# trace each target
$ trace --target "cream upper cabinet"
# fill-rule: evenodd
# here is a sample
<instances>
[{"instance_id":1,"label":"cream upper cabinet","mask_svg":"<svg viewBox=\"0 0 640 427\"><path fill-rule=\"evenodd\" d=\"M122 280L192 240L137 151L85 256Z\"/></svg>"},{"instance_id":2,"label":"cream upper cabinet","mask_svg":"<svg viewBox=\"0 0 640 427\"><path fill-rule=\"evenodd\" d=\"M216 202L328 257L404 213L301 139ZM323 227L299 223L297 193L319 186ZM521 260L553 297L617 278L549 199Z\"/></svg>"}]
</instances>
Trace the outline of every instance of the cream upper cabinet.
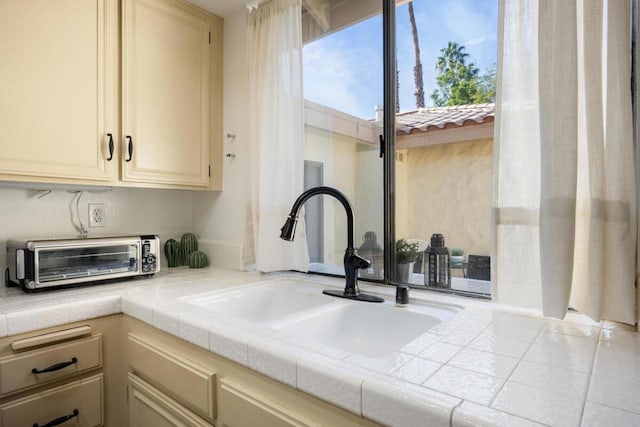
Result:
<instances>
[{"instance_id":1,"label":"cream upper cabinet","mask_svg":"<svg viewBox=\"0 0 640 427\"><path fill-rule=\"evenodd\" d=\"M212 42L219 43L219 22L187 5L175 0L125 0L123 6L122 64L123 68L122 135L122 181L209 187L211 158L212 126L216 125L217 119L212 117L212 76L217 75L218 58L212 58Z\"/></svg>"},{"instance_id":2,"label":"cream upper cabinet","mask_svg":"<svg viewBox=\"0 0 640 427\"><path fill-rule=\"evenodd\" d=\"M118 17L116 0L1 0L0 5L0 180L70 180L98 184L113 181L117 173L117 156L110 161L108 133L112 134L114 149L118 132L116 96L117 48Z\"/></svg>"},{"instance_id":3,"label":"cream upper cabinet","mask_svg":"<svg viewBox=\"0 0 640 427\"><path fill-rule=\"evenodd\" d=\"M222 19L180 0L0 0L0 181L26 181L97 185L220 190L222 176L221 107Z\"/></svg>"}]
</instances>

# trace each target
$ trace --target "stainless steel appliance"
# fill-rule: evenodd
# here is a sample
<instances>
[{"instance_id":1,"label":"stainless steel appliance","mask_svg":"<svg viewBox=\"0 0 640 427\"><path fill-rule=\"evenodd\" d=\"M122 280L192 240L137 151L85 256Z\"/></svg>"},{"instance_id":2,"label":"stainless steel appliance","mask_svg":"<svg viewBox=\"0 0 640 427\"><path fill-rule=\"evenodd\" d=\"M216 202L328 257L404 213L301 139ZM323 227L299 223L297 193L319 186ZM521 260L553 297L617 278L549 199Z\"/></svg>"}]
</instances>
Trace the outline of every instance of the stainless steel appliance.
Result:
<instances>
[{"instance_id":1,"label":"stainless steel appliance","mask_svg":"<svg viewBox=\"0 0 640 427\"><path fill-rule=\"evenodd\" d=\"M48 240L7 240L7 270L5 276L7 286L19 286L26 291L35 291L54 288L75 286L115 279L120 279L143 275L152 275L160 270L160 241L157 235Z\"/></svg>"}]
</instances>

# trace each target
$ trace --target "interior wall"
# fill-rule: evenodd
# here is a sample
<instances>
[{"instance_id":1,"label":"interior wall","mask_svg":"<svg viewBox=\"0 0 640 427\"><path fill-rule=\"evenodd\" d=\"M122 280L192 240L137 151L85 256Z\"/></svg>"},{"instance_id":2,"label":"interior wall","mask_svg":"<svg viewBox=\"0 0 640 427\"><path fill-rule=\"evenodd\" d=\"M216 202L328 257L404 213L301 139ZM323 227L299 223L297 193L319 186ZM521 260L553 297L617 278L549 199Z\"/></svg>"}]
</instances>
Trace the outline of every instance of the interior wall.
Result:
<instances>
[{"instance_id":1,"label":"interior wall","mask_svg":"<svg viewBox=\"0 0 640 427\"><path fill-rule=\"evenodd\" d=\"M183 233L192 231L192 191L166 190L115 188L110 191L102 192L84 191L80 199L79 210L83 224L88 227L88 203L103 203L105 207L105 227L88 228L88 237L110 236L117 235L158 234L163 242L170 238L179 239ZM66 190L55 190L45 196L37 197L43 193L37 190L18 188L0 188L0 271L4 272L6 265L6 240L15 238L22 239L74 238L81 237L71 221L72 208L75 219L75 204L71 204L74 195ZM46 184L40 185L36 184L33 188L46 188ZM162 265L166 265L165 259Z\"/></svg>"},{"instance_id":2,"label":"interior wall","mask_svg":"<svg viewBox=\"0 0 640 427\"><path fill-rule=\"evenodd\" d=\"M248 132L246 120L247 104L246 73L246 12L243 10L234 15L226 17L224 22L223 69L223 142L223 160L224 172L222 192L194 192L193 201L193 221L195 232L200 238L203 247L209 256L211 265L239 270L247 269L249 261L245 259L245 242L247 242L247 212L250 193L249 170L250 166ZM226 152L236 157L225 157Z\"/></svg>"}]
</instances>

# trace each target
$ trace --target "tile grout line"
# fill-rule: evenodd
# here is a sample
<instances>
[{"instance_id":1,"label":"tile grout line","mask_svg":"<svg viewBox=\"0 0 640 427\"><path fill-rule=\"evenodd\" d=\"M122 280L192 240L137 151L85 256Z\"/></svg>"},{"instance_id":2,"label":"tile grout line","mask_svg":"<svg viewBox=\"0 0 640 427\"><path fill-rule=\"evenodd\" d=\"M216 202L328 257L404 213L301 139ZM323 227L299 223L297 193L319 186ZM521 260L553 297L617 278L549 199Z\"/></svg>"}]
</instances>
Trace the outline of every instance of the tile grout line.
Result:
<instances>
[{"instance_id":1,"label":"tile grout line","mask_svg":"<svg viewBox=\"0 0 640 427\"><path fill-rule=\"evenodd\" d=\"M603 333L603 329L604 328L600 327L600 333L599 331L597 342L594 351L591 366L589 371L588 376L587 386L582 404L582 408L580 414L580 425L582 425L584 418L584 412L586 408L586 404L589 393L591 386L596 359L597 354L600 347L601 340L600 339Z\"/></svg>"},{"instance_id":2,"label":"tile grout line","mask_svg":"<svg viewBox=\"0 0 640 427\"><path fill-rule=\"evenodd\" d=\"M529 351L535 342L537 338L541 335L545 328L548 323L548 319L545 320L545 325L542 327L540 329L536 335L531 341L531 342L516 364L513 369L500 388L496 393L487 406L491 408L496 399L501 392L512 377L514 373L520 365L523 360L525 356Z\"/></svg>"}]
</instances>

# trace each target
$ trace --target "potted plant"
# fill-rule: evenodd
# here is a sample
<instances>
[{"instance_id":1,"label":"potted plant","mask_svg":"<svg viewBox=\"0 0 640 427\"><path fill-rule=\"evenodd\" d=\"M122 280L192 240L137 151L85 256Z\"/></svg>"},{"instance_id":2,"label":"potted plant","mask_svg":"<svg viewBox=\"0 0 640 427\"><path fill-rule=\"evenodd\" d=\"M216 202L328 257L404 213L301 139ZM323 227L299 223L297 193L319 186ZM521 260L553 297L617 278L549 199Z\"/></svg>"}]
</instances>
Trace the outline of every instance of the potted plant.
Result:
<instances>
[{"instance_id":1,"label":"potted plant","mask_svg":"<svg viewBox=\"0 0 640 427\"><path fill-rule=\"evenodd\" d=\"M411 272L413 271L413 264L418 257L419 253L419 246L417 242L411 243L405 239L401 239L396 242L396 267L397 277L400 282L407 283L409 282Z\"/></svg>"},{"instance_id":2,"label":"potted plant","mask_svg":"<svg viewBox=\"0 0 640 427\"><path fill-rule=\"evenodd\" d=\"M451 263L451 268L462 268L464 264L464 252L462 249L458 248L453 248L451 251L450 261Z\"/></svg>"}]
</instances>

